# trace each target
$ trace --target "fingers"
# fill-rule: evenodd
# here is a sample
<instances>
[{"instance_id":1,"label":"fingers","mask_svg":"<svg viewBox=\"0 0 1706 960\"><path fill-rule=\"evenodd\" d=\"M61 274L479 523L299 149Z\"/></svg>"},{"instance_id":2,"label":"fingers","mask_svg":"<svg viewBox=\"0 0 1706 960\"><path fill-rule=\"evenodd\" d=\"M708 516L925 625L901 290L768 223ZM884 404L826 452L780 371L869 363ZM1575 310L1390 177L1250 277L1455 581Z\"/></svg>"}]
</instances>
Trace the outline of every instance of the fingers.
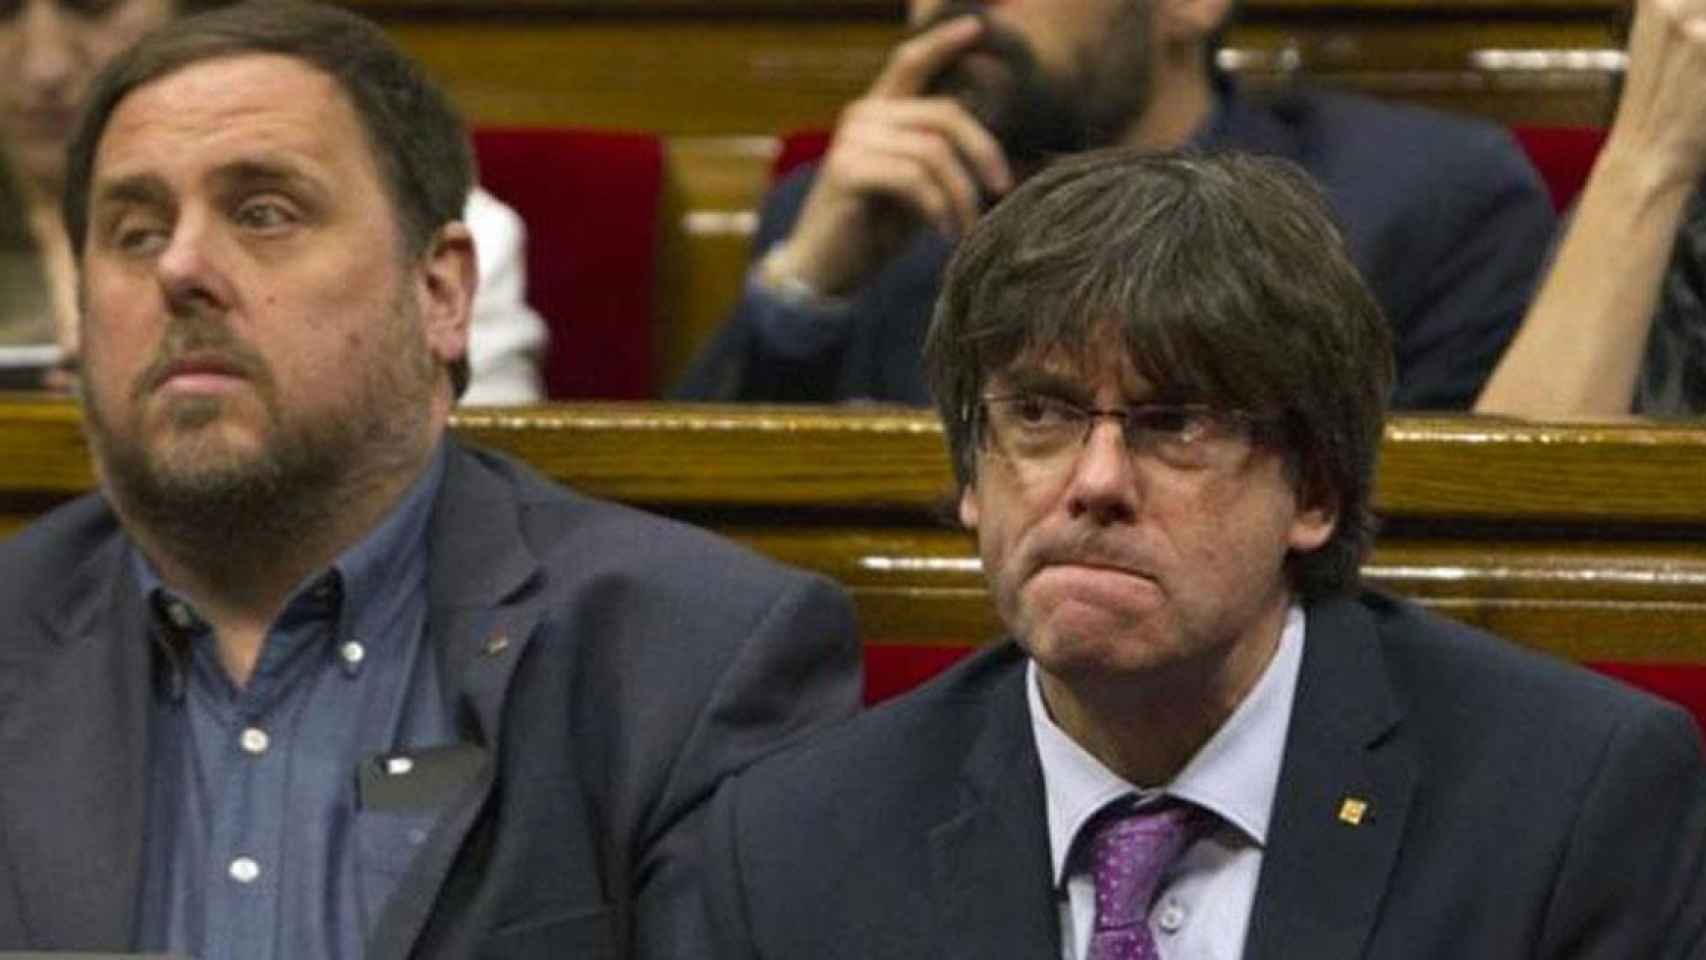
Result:
<instances>
[{"instance_id":1,"label":"fingers","mask_svg":"<svg viewBox=\"0 0 1706 960\"><path fill-rule=\"evenodd\" d=\"M933 77L977 42L986 27L980 17L968 16L949 20L900 44L867 94L844 110L818 174L787 241L792 265L799 277L823 292L839 292L859 285L899 250L915 216L950 237L968 231L980 214L982 194L1003 195L1013 187L1013 177L1000 144L964 106L951 98L920 96Z\"/></svg>"},{"instance_id":2,"label":"fingers","mask_svg":"<svg viewBox=\"0 0 1706 960\"><path fill-rule=\"evenodd\" d=\"M977 17L968 15L951 20L908 39L897 47L869 91L869 95L875 97L914 97L922 93L930 80L960 54L973 46L983 31L983 22Z\"/></svg>"},{"instance_id":3,"label":"fingers","mask_svg":"<svg viewBox=\"0 0 1706 960\"><path fill-rule=\"evenodd\" d=\"M1000 144L960 103L948 98L889 100L868 98L849 106L835 135L828 161L855 159L861 151L909 156L931 168L952 167L954 181L972 179L973 205L979 188L999 197L1013 187L1013 177Z\"/></svg>"},{"instance_id":4,"label":"fingers","mask_svg":"<svg viewBox=\"0 0 1706 960\"><path fill-rule=\"evenodd\" d=\"M916 211L938 231L955 236L969 229L980 213L979 189L947 140L925 131L872 124L851 123L838 133L836 146L826 158L822 174L849 192L889 197Z\"/></svg>"}]
</instances>

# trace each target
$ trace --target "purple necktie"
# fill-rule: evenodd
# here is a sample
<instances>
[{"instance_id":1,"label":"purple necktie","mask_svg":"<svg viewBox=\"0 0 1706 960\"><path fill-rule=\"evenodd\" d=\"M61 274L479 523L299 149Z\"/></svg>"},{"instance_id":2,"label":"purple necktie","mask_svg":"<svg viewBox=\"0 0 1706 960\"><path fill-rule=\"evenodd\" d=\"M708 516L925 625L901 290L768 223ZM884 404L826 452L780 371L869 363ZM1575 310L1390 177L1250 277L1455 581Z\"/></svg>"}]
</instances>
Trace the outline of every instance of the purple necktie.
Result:
<instances>
[{"instance_id":1,"label":"purple necktie","mask_svg":"<svg viewBox=\"0 0 1706 960\"><path fill-rule=\"evenodd\" d=\"M1147 914L1163 873L1179 857L1201 825L1200 810L1176 801L1113 814L1095 823L1086 848L1095 888L1095 921L1088 953L1089 960L1159 960L1159 951L1147 923Z\"/></svg>"}]
</instances>

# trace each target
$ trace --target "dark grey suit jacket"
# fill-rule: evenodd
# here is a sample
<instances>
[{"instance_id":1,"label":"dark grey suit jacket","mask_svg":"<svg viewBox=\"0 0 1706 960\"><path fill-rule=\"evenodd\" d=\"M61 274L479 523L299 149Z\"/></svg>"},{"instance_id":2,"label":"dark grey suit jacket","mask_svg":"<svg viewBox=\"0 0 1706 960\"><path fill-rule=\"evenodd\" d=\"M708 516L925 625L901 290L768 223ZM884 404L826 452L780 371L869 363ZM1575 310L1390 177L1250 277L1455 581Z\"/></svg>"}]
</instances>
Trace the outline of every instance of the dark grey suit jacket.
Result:
<instances>
[{"instance_id":1,"label":"dark grey suit jacket","mask_svg":"<svg viewBox=\"0 0 1706 960\"><path fill-rule=\"evenodd\" d=\"M430 533L428 630L462 739L485 750L486 760L412 864L380 920L367 955L373 959L688 956L700 953L702 914L683 886L708 797L719 780L824 720L853 712L859 695L859 654L846 598L825 581L792 572L694 529L577 496L496 455L468 450L453 442ZM151 661L143 603L124 559L124 536L104 500L90 496L56 511L0 547L0 930L0 949L124 950L130 947L141 880Z\"/></svg>"},{"instance_id":2,"label":"dark grey suit jacket","mask_svg":"<svg viewBox=\"0 0 1706 960\"><path fill-rule=\"evenodd\" d=\"M1247 940L1249 960L1348 960L1352 958L1642 960L1706 956L1706 769L1691 718L1675 707L1384 597L1318 603L1309 610L1304 659ZM706 892L723 960L968 960L991 957L1054 960L1061 955L1040 770L1024 698L1024 654L1008 643L977 656L937 681L725 783L713 807ZM1337 818L1344 797L1367 799L1370 812L1355 828Z\"/></svg>"}]
</instances>

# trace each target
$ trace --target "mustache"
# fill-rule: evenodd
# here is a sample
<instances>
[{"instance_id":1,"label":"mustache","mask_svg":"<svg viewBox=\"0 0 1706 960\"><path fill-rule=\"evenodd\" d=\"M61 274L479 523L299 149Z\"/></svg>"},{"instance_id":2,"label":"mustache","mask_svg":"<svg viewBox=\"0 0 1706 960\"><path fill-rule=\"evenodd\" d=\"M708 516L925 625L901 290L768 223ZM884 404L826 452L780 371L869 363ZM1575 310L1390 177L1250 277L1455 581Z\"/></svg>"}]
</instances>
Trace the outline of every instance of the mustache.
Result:
<instances>
[{"instance_id":1,"label":"mustache","mask_svg":"<svg viewBox=\"0 0 1706 960\"><path fill-rule=\"evenodd\" d=\"M1045 72L1026 36L991 17L984 4L960 1L947 4L912 30L914 35L957 17L976 16L984 28L975 44L945 65L925 86L926 94L956 98L996 139L1016 167L1026 170L1040 169L1053 156L1085 149L1089 137L1079 105ZM967 66L968 55L982 53L998 63L1004 76L996 78Z\"/></svg>"},{"instance_id":2,"label":"mustache","mask_svg":"<svg viewBox=\"0 0 1706 960\"><path fill-rule=\"evenodd\" d=\"M270 388L272 381L270 369L260 353L232 333L226 324L208 317L199 309L174 313L153 357L136 379L133 391L137 400L158 388L186 363L209 367L240 376L263 388Z\"/></svg>"},{"instance_id":3,"label":"mustache","mask_svg":"<svg viewBox=\"0 0 1706 960\"><path fill-rule=\"evenodd\" d=\"M975 44L965 52L983 51L994 55L1005 63L1035 63L1035 56L1026 38L1011 28L991 18L985 3L955 0L946 4L909 31L906 36L911 37L927 32L948 21L967 16L974 16L982 22L982 30Z\"/></svg>"}]
</instances>

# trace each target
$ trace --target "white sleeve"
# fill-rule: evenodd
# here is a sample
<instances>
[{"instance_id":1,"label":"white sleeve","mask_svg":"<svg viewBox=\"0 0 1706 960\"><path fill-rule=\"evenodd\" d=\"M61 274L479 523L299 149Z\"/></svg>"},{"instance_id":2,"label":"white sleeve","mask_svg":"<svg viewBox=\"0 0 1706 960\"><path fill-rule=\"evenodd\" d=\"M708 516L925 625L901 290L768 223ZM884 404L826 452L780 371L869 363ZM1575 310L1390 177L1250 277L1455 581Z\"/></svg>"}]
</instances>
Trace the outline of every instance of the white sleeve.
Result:
<instances>
[{"instance_id":1,"label":"white sleeve","mask_svg":"<svg viewBox=\"0 0 1706 960\"><path fill-rule=\"evenodd\" d=\"M517 213L478 186L469 195L463 217L472 235L479 269L479 281L474 298L469 347L471 382L461 402L468 405L524 404L542 401L544 395L540 369L548 332L543 321L525 301L525 225Z\"/></svg>"}]
</instances>

